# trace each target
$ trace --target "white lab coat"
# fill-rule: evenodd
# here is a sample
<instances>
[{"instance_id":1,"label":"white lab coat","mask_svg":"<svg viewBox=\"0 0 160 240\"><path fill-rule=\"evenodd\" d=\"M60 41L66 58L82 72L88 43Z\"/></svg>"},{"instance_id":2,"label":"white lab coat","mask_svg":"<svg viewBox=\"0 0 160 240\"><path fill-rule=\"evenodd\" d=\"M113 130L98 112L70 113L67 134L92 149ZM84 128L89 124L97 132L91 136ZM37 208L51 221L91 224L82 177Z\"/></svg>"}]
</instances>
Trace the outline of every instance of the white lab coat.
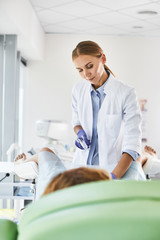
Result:
<instances>
[{"instance_id":1,"label":"white lab coat","mask_svg":"<svg viewBox=\"0 0 160 240\"><path fill-rule=\"evenodd\" d=\"M114 78L111 73L104 88L106 95L98 114L97 127L98 137L99 159L99 166L106 169L111 172L115 167L120 159L123 151L127 150L127 149L135 151L140 154L141 150L141 115L139 106L134 88L131 87L121 82ZM81 125L87 135L89 139L92 139L92 128L93 120L92 103L90 89L90 84L87 80L83 80L75 85L72 92L72 123L73 127L77 125ZM76 148L76 152L74 158L74 163L81 165L86 165L89 152L89 149L83 150Z\"/></svg>"}]
</instances>

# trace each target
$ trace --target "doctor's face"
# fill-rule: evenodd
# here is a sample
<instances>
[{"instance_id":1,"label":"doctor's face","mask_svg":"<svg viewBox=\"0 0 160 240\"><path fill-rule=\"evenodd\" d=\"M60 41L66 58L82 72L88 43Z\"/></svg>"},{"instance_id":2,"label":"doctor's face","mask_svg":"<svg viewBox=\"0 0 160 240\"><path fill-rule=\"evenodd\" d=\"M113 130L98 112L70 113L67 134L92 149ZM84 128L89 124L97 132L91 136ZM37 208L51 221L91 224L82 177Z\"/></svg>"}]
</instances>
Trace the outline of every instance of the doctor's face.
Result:
<instances>
[{"instance_id":1,"label":"doctor's face","mask_svg":"<svg viewBox=\"0 0 160 240\"><path fill-rule=\"evenodd\" d=\"M107 78L107 74L104 68L104 65L106 61L105 55L103 53L102 56L99 58L93 56L87 55L80 55L74 59L73 63L74 61L75 66L79 73L82 78L88 80L95 88L96 89L101 86L103 85Z\"/></svg>"}]
</instances>

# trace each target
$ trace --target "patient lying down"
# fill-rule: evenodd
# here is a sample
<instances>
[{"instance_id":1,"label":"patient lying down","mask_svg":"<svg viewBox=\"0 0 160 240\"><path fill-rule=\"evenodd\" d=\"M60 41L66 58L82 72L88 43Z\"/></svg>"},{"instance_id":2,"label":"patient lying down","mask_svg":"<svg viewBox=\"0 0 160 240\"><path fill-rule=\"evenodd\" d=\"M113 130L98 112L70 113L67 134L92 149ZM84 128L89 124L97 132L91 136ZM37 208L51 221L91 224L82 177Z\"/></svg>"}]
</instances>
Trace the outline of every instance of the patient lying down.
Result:
<instances>
[{"instance_id":1,"label":"patient lying down","mask_svg":"<svg viewBox=\"0 0 160 240\"><path fill-rule=\"evenodd\" d=\"M78 167L80 168L71 169L58 174L53 178L47 186L43 194L43 196L55 191L58 190L72 186L79 184L86 183L94 181L111 180L111 178L110 174L106 171L102 169L98 169L83 167Z\"/></svg>"},{"instance_id":2,"label":"patient lying down","mask_svg":"<svg viewBox=\"0 0 160 240\"><path fill-rule=\"evenodd\" d=\"M54 191L62 189L71 186L75 185L89 182L93 181L108 180L112 180L111 176L109 172L103 169L86 167L80 167L68 170L67 171L65 167L62 162L54 152L48 148L42 148L40 152L27 160L25 154L18 155L15 161L15 172L22 178L38 178L37 182L36 195L37 200L42 196ZM146 175L147 174L155 174L160 172L160 160L158 160L155 150L148 146L145 146L144 150L141 156L138 160L140 163Z\"/></svg>"},{"instance_id":3,"label":"patient lying down","mask_svg":"<svg viewBox=\"0 0 160 240\"><path fill-rule=\"evenodd\" d=\"M42 148L39 153L35 155L28 159L27 160L25 154L18 155L15 161L15 170L16 174L23 178L29 178L32 174L32 178L38 177L37 181L36 194L36 199L38 199L42 196L54 191L62 189L71 186L75 185L89 182L94 181L107 180L111 180L110 173L102 169L98 169L85 167L80 167L67 170L63 163L53 151L48 148ZM26 167L28 171L30 167L30 173L26 173Z\"/></svg>"}]
</instances>

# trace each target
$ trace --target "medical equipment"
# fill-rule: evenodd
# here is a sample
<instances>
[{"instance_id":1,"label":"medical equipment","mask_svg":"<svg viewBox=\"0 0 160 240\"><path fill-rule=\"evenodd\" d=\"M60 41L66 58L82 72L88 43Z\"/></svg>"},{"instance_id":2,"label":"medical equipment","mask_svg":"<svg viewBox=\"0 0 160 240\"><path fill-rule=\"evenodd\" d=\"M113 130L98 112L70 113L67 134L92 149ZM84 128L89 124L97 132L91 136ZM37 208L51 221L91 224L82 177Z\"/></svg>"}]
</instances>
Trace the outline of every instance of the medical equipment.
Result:
<instances>
[{"instance_id":1,"label":"medical equipment","mask_svg":"<svg viewBox=\"0 0 160 240\"><path fill-rule=\"evenodd\" d=\"M38 176L38 168L37 164L33 161L26 161L26 162L24 161L23 163L23 161L19 163L15 163L14 166L14 173L16 173L20 178L27 179L36 179Z\"/></svg>"},{"instance_id":2,"label":"medical equipment","mask_svg":"<svg viewBox=\"0 0 160 240\"><path fill-rule=\"evenodd\" d=\"M17 180L16 176L14 172L14 164L9 162L0 162L0 177L2 181L0 183L0 200L1 198L0 206L1 204L0 208L5 208L10 209L14 208L15 214L15 219L18 219L20 215L20 209L24 207L24 200L32 200L33 202L35 195L35 189L33 193L33 189L35 188L35 184L33 181L29 180L30 181L22 180ZM27 191L26 192L22 194L22 190L24 187ZM3 175L8 176L6 179ZM8 170L7 171L7 172L4 171ZM28 190L28 194L27 192Z\"/></svg>"},{"instance_id":3,"label":"medical equipment","mask_svg":"<svg viewBox=\"0 0 160 240\"><path fill-rule=\"evenodd\" d=\"M91 144L90 140L88 139L86 134L84 130L82 129L80 129L77 134L77 138L78 137L75 143L76 146L81 149L84 150L88 149Z\"/></svg>"},{"instance_id":4,"label":"medical equipment","mask_svg":"<svg viewBox=\"0 0 160 240\"><path fill-rule=\"evenodd\" d=\"M72 135L73 131L68 123L64 121L52 120L37 120L35 124L35 132L37 136L45 140L41 147L48 147L52 149L61 159L63 161L67 161L71 162L73 158L73 155L75 150L73 146L74 146L74 138Z\"/></svg>"},{"instance_id":5,"label":"medical equipment","mask_svg":"<svg viewBox=\"0 0 160 240\"><path fill-rule=\"evenodd\" d=\"M24 200L34 200L35 194L35 182L32 180L26 180L19 179L18 174L18 170L13 161L14 155L14 154L18 155L20 152L20 148L17 143L12 143L7 152L7 157L8 161L6 162L0 162L0 180L1 178L0 187L0 208L5 208L10 209L14 208L15 216L16 219L18 219L20 214L20 209L24 207ZM30 176L31 174L31 166L29 170ZM28 190L25 193L24 189ZM31 165L30 162L29 165ZM25 167L26 169L26 164Z\"/></svg>"},{"instance_id":6,"label":"medical equipment","mask_svg":"<svg viewBox=\"0 0 160 240\"><path fill-rule=\"evenodd\" d=\"M32 155L36 154L36 152L33 148L33 147L27 152Z\"/></svg>"},{"instance_id":7,"label":"medical equipment","mask_svg":"<svg viewBox=\"0 0 160 240\"><path fill-rule=\"evenodd\" d=\"M49 143L53 142L54 141L58 142L66 140L66 137L67 139L69 134L68 129L68 124L66 122L54 120L38 120L37 122L36 120L35 128L36 134L37 136L45 139Z\"/></svg>"},{"instance_id":8,"label":"medical equipment","mask_svg":"<svg viewBox=\"0 0 160 240\"><path fill-rule=\"evenodd\" d=\"M6 178L10 176L9 172L8 174L7 172L6 175L2 178L0 179L0 183L1 182Z\"/></svg>"},{"instance_id":9,"label":"medical equipment","mask_svg":"<svg viewBox=\"0 0 160 240\"><path fill-rule=\"evenodd\" d=\"M78 138L76 141L76 146L83 150L89 149L88 148L88 147L83 138Z\"/></svg>"},{"instance_id":10,"label":"medical equipment","mask_svg":"<svg viewBox=\"0 0 160 240\"><path fill-rule=\"evenodd\" d=\"M18 144L16 143L12 143L7 151L7 160L8 162L12 162L13 154L15 151L17 156L20 152L20 148Z\"/></svg>"}]
</instances>

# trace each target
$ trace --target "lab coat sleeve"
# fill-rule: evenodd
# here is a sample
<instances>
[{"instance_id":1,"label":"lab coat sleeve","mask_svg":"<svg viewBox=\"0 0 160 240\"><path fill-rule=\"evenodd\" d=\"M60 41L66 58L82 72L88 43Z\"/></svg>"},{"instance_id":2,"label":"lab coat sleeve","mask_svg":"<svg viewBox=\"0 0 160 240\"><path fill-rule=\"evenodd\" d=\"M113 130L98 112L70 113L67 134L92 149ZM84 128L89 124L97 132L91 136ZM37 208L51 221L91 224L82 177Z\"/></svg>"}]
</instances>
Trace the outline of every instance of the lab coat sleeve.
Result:
<instances>
[{"instance_id":1,"label":"lab coat sleeve","mask_svg":"<svg viewBox=\"0 0 160 240\"><path fill-rule=\"evenodd\" d=\"M77 105L79 93L77 88L75 85L72 90L72 126L74 127L78 125L81 125L79 119L78 111L78 107Z\"/></svg>"},{"instance_id":2,"label":"lab coat sleeve","mask_svg":"<svg viewBox=\"0 0 160 240\"><path fill-rule=\"evenodd\" d=\"M123 143L122 150L124 153L126 149L128 149L136 152L140 154L141 154L141 114L139 105L136 94L135 89L131 88L126 95L125 100L124 98L123 110L124 130Z\"/></svg>"}]
</instances>

